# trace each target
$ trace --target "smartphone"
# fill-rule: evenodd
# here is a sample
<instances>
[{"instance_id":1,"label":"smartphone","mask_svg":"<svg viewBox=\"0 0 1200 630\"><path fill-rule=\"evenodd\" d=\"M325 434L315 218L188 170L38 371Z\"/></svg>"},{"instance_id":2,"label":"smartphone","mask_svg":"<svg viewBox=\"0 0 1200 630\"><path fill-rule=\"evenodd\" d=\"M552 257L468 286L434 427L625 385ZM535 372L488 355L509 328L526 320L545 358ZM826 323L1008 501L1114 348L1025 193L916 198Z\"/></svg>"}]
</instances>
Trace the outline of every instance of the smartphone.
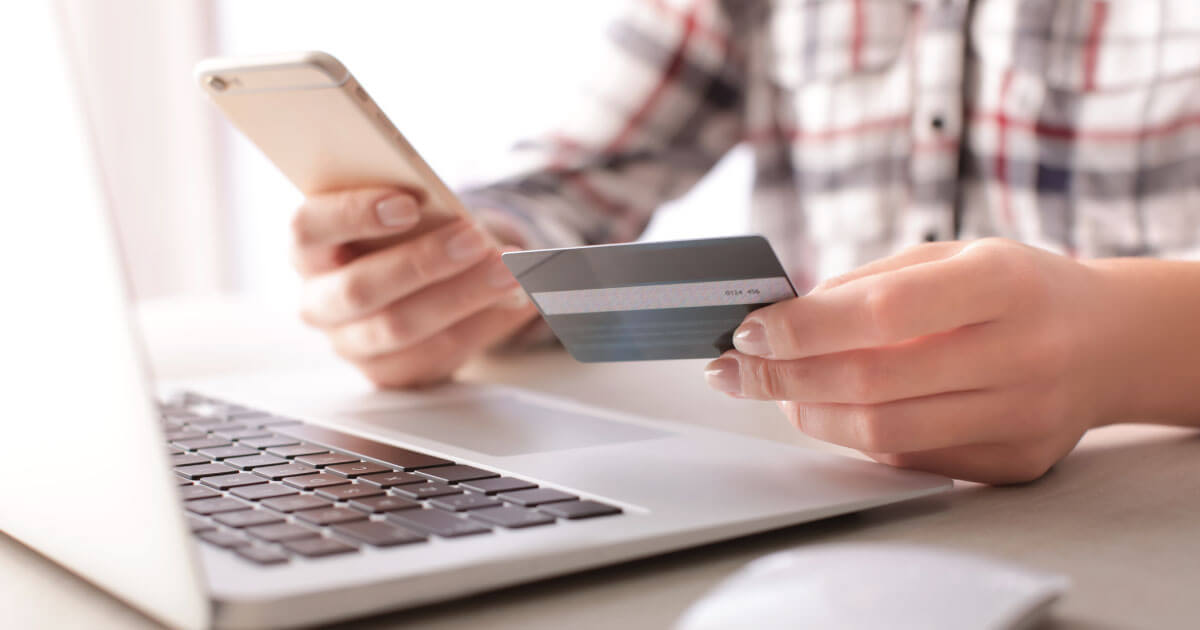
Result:
<instances>
[{"instance_id":1,"label":"smartphone","mask_svg":"<svg viewBox=\"0 0 1200 630\"><path fill-rule=\"evenodd\" d=\"M425 162L341 62L327 53L313 51L238 58L214 58L201 61L195 68L195 76L204 91L232 123L264 153L305 196L348 189L378 186L401 188L413 193L421 202L422 220L415 231L424 232L455 218L469 216L462 203Z\"/></svg>"}]
</instances>

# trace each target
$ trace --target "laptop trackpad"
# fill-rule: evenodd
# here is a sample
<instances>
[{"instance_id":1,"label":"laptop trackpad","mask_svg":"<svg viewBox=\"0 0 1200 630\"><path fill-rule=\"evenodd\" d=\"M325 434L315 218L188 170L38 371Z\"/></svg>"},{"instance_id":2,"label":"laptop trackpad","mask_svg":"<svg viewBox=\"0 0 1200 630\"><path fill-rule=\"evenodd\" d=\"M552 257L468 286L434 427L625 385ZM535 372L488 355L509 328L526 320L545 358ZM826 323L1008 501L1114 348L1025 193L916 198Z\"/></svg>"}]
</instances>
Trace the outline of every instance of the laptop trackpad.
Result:
<instances>
[{"instance_id":1,"label":"laptop trackpad","mask_svg":"<svg viewBox=\"0 0 1200 630\"><path fill-rule=\"evenodd\" d=\"M489 396L457 401L448 401L431 406L353 413L354 421L398 431L495 456L507 456L645 440L669 436L667 432L611 420L580 412L539 405L508 396Z\"/></svg>"}]
</instances>

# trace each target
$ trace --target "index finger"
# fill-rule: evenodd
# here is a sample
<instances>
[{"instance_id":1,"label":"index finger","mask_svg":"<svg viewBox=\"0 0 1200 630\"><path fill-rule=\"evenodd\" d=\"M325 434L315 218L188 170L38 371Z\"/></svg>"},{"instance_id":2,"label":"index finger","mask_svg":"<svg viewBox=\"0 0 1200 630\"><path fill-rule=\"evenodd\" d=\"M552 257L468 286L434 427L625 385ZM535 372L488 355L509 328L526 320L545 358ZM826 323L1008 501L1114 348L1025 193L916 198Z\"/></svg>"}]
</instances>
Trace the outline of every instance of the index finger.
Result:
<instances>
[{"instance_id":1,"label":"index finger","mask_svg":"<svg viewBox=\"0 0 1200 630\"><path fill-rule=\"evenodd\" d=\"M870 276L824 291L784 301L755 311L747 316L734 335L734 345L742 353L774 359L796 359L851 350L891 345L914 338L993 320L1003 312L1011 296L1003 266L990 254L972 254L969 248L942 260L922 263Z\"/></svg>"},{"instance_id":2,"label":"index finger","mask_svg":"<svg viewBox=\"0 0 1200 630\"><path fill-rule=\"evenodd\" d=\"M419 202L412 194L389 188L366 188L310 196L297 210L292 222L293 239L299 249L337 245L353 241L376 238L405 232L417 225L421 217Z\"/></svg>"}]
</instances>

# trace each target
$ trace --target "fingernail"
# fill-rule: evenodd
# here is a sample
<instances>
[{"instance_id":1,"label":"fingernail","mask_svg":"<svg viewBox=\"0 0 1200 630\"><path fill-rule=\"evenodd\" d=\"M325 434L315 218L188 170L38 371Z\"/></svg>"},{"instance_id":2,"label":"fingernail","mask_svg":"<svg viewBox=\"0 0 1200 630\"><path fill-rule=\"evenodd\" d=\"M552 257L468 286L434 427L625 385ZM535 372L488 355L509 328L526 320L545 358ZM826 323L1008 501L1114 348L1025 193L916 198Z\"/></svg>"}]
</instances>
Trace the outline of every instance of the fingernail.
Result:
<instances>
[{"instance_id":1,"label":"fingernail","mask_svg":"<svg viewBox=\"0 0 1200 630\"><path fill-rule=\"evenodd\" d=\"M740 370L737 360L729 358L721 358L710 363L705 370L705 377L710 387L731 395L741 395L741 387Z\"/></svg>"},{"instance_id":2,"label":"fingernail","mask_svg":"<svg viewBox=\"0 0 1200 630\"><path fill-rule=\"evenodd\" d=\"M447 244L447 254L451 259L460 261L474 258L482 255L487 248L487 244L482 235L478 230L472 228L464 231L451 238Z\"/></svg>"},{"instance_id":3,"label":"fingernail","mask_svg":"<svg viewBox=\"0 0 1200 630\"><path fill-rule=\"evenodd\" d=\"M419 210L412 198L406 195L398 195L384 199L376 204L376 214L381 224L387 227L406 227L416 224L419 219Z\"/></svg>"},{"instance_id":4,"label":"fingernail","mask_svg":"<svg viewBox=\"0 0 1200 630\"><path fill-rule=\"evenodd\" d=\"M736 349L746 354L762 357L771 357L771 350L766 335L765 328L759 322L751 321L742 324L734 334L733 343Z\"/></svg>"},{"instance_id":5,"label":"fingernail","mask_svg":"<svg viewBox=\"0 0 1200 630\"><path fill-rule=\"evenodd\" d=\"M496 261L488 272L488 284L495 288L504 288L512 285L516 283L515 279L504 264Z\"/></svg>"}]
</instances>

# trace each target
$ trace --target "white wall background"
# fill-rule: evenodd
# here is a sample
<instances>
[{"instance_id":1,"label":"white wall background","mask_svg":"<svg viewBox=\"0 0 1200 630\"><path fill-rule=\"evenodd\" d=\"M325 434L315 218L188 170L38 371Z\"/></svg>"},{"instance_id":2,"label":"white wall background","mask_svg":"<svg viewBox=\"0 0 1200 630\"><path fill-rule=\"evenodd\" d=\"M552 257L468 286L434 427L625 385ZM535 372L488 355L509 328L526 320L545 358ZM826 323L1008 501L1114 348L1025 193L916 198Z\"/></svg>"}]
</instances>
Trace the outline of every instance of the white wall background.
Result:
<instances>
[{"instance_id":1,"label":"white wall background","mask_svg":"<svg viewBox=\"0 0 1200 630\"><path fill-rule=\"evenodd\" d=\"M342 60L436 170L454 187L483 177L508 145L564 115L564 108L582 79L581 73L601 46L606 22L621 8L621 0L569 2L562 0L471 0L334 2L310 0L217 1L216 8L217 54L234 55L309 49L327 50ZM228 158L225 175L232 187L226 208L234 276L232 291L270 299L291 299L298 284L288 264L287 221L301 197L258 151L223 122ZM692 194L660 212L645 238L658 240L731 234L745 232L750 170L749 155L739 150L732 153Z\"/></svg>"}]
</instances>

